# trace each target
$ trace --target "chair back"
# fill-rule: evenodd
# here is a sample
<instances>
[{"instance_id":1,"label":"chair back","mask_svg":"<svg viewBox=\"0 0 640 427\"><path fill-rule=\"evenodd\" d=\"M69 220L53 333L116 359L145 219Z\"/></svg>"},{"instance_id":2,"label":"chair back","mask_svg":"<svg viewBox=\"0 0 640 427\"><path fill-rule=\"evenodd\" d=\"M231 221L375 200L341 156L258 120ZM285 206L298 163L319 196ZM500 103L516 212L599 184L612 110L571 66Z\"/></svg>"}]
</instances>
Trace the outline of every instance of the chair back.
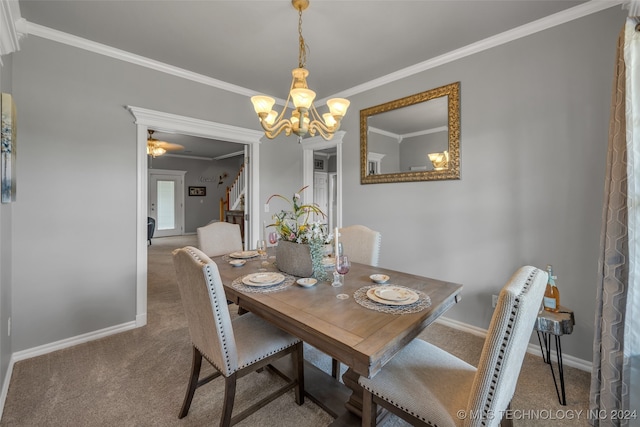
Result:
<instances>
[{"instance_id":1,"label":"chair back","mask_svg":"<svg viewBox=\"0 0 640 427\"><path fill-rule=\"evenodd\" d=\"M187 319L192 343L212 365L226 377L238 370L238 359L235 339L223 286L217 265L201 251L189 246L173 251L173 260L182 301Z\"/></svg>"},{"instance_id":2,"label":"chair back","mask_svg":"<svg viewBox=\"0 0 640 427\"><path fill-rule=\"evenodd\" d=\"M200 250L210 257L214 257L230 253L235 251L239 251L243 250L241 233L239 225L226 222L214 222L202 227L197 228L198 245Z\"/></svg>"},{"instance_id":3,"label":"chair back","mask_svg":"<svg viewBox=\"0 0 640 427\"><path fill-rule=\"evenodd\" d=\"M374 266L378 265L381 242L381 233L362 225L353 225L339 229L340 236L338 241L342 242L344 254L346 254L352 262L355 262Z\"/></svg>"},{"instance_id":4,"label":"chair back","mask_svg":"<svg viewBox=\"0 0 640 427\"><path fill-rule=\"evenodd\" d=\"M491 320L468 402L467 414L474 414L466 419L465 426L498 426L503 412L508 406L513 396L524 357L538 312L539 312L547 281L547 273L534 267L526 266L518 270L500 292L495 310Z\"/></svg>"}]
</instances>

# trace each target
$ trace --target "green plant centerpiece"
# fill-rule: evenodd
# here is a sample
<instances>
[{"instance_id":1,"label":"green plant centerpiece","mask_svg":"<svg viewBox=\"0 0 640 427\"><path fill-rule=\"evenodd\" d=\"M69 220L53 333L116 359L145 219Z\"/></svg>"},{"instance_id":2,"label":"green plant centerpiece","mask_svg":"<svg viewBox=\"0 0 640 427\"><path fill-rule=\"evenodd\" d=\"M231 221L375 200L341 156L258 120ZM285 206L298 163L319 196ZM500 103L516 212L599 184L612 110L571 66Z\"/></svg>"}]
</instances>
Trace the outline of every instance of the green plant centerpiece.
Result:
<instances>
[{"instance_id":1,"label":"green plant centerpiece","mask_svg":"<svg viewBox=\"0 0 640 427\"><path fill-rule=\"evenodd\" d=\"M276 250L276 261L279 269L290 274L304 277L312 275L319 280L327 280L327 275L323 264L324 246L332 241L332 236L326 224L319 221L313 221L314 215L325 219L326 215L317 204L300 204L301 194L308 186L304 186L289 199L279 194L271 195L267 201L268 205L275 197L284 200L290 208L279 212L273 215L274 222L267 227L274 227L280 238Z\"/></svg>"}]
</instances>

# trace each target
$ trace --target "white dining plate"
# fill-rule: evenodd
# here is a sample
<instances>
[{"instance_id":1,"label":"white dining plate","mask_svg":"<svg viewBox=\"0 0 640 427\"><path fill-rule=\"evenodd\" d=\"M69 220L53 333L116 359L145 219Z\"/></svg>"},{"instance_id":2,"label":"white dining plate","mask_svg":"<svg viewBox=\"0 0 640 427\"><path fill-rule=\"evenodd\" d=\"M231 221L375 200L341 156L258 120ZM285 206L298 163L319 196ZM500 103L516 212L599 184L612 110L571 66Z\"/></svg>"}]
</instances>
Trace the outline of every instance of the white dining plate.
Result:
<instances>
[{"instance_id":1,"label":"white dining plate","mask_svg":"<svg viewBox=\"0 0 640 427\"><path fill-rule=\"evenodd\" d=\"M296 283L299 285L303 287L309 287L314 286L317 282L318 281L314 278L301 278L296 281Z\"/></svg>"},{"instance_id":2,"label":"white dining plate","mask_svg":"<svg viewBox=\"0 0 640 427\"><path fill-rule=\"evenodd\" d=\"M387 282L390 278L389 276L382 274L374 274L370 276L369 276L372 281L379 284Z\"/></svg>"},{"instance_id":3,"label":"white dining plate","mask_svg":"<svg viewBox=\"0 0 640 427\"><path fill-rule=\"evenodd\" d=\"M376 290L387 287L373 287L367 291L367 297L373 301L383 304L388 305L395 305L399 306L412 304L419 300L419 295L415 292L407 289L401 288L401 289L409 294L408 298L403 300L399 301L390 300L382 298L376 295Z\"/></svg>"},{"instance_id":4,"label":"white dining plate","mask_svg":"<svg viewBox=\"0 0 640 427\"><path fill-rule=\"evenodd\" d=\"M398 302L408 300L414 292L408 290L404 288L390 286L388 287L379 287L375 289L375 295L380 298L385 300Z\"/></svg>"},{"instance_id":5,"label":"white dining plate","mask_svg":"<svg viewBox=\"0 0 640 427\"><path fill-rule=\"evenodd\" d=\"M269 286L277 284L282 283L285 279L284 275L277 273L254 273L243 277L242 280L243 283L248 286L254 286L258 287L263 286Z\"/></svg>"},{"instance_id":6,"label":"white dining plate","mask_svg":"<svg viewBox=\"0 0 640 427\"><path fill-rule=\"evenodd\" d=\"M258 252L256 251L237 251L239 252L234 252L228 255L232 258L245 259L252 258L258 256Z\"/></svg>"}]
</instances>

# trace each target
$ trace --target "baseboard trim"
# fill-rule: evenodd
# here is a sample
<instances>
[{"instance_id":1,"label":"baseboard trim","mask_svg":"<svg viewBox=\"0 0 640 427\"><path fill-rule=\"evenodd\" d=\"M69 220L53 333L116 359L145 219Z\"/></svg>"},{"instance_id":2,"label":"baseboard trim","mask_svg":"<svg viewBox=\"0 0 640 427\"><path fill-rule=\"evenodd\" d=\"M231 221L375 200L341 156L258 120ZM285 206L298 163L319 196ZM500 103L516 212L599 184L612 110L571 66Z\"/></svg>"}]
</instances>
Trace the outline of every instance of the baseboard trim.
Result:
<instances>
[{"instance_id":1,"label":"baseboard trim","mask_svg":"<svg viewBox=\"0 0 640 427\"><path fill-rule=\"evenodd\" d=\"M455 320L444 317L441 317L435 322L443 325L484 338L486 337L487 330L480 328ZM563 365L589 372L592 372L592 362L587 361L568 354L564 353L562 358L563 360ZM539 344L529 343L527 350L528 353L541 357L541 353ZM551 350L551 356L552 360L557 360L556 352Z\"/></svg>"},{"instance_id":2,"label":"baseboard trim","mask_svg":"<svg viewBox=\"0 0 640 427\"><path fill-rule=\"evenodd\" d=\"M115 334L137 328L136 320L126 323L83 334L29 349L13 353L12 357L12 361L19 361L46 354L59 350L81 344Z\"/></svg>"},{"instance_id":3,"label":"baseboard trim","mask_svg":"<svg viewBox=\"0 0 640 427\"><path fill-rule=\"evenodd\" d=\"M3 381L2 388L0 394L0 419L2 419L3 412L7 396L14 363L13 355L10 359L6 373Z\"/></svg>"}]
</instances>

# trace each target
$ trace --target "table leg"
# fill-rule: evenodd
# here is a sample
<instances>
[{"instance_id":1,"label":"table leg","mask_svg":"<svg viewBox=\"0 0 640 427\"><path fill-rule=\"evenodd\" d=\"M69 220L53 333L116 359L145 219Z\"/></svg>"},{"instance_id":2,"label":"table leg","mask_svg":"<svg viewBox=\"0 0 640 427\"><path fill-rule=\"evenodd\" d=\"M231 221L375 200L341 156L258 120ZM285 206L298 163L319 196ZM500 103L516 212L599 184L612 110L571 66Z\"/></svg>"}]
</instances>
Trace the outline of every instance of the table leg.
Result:
<instances>
[{"instance_id":1,"label":"table leg","mask_svg":"<svg viewBox=\"0 0 640 427\"><path fill-rule=\"evenodd\" d=\"M342 379L345 386L352 390L352 392L348 402L344 404L348 410L353 413L359 417L362 417L363 399L362 401L363 392L363 388L358 384L359 375L350 368L348 368L346 372L343 374Z\"/></svg>"},{"instance_id":2,"label":"table leg","mask_svg":"<svg viewBox=\"0 0 640 427\"><path fill-rule=\"evenodd\" d=\"M559 402L561 405L566 406L566 398L564 376L562 355L561 344L559 335L554 335L555 339L556 350L558 370L558 375L560 382L560 388L558 385L553 365L550 358L551 346L551 334L545 332L537 331L539 341L543 359L544 362L549 364L554 382L554 384ZM543 341L544 343L544 350L543 347Z\"/></svg>"}]
</instances>

